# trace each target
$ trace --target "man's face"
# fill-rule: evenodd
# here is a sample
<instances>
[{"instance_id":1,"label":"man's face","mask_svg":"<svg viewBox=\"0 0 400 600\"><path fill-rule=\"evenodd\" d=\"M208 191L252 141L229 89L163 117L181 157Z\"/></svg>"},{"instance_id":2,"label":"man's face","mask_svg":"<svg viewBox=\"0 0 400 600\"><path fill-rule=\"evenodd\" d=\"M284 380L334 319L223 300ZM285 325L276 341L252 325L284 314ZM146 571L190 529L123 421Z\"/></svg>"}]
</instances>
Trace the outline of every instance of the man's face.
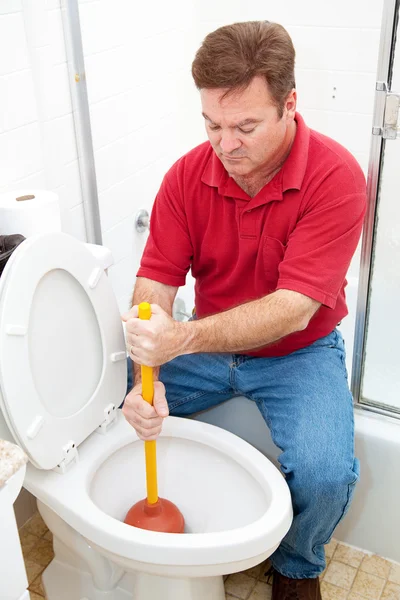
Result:
<instances>
[{"instance_id":1,"label":"man's face","mask_svg":"<svg viewBox=\"0 0 400 600\"><path fill-rule=\"evenodd\" d=\"M220 99L227 90L221 89L204 89L200 90L202 107L202 113L205 119L207 135L214 150L231 177L244 177L273 169L282 157L282 152L286 147L291 136L290 131L294 119L296 106L296 94L295 89L290 93L286 101L282 118L278 117L278 110L273 101L264 78L257 76L244 91L231 93L226 98Z\"/></svg>"}]
</instances>

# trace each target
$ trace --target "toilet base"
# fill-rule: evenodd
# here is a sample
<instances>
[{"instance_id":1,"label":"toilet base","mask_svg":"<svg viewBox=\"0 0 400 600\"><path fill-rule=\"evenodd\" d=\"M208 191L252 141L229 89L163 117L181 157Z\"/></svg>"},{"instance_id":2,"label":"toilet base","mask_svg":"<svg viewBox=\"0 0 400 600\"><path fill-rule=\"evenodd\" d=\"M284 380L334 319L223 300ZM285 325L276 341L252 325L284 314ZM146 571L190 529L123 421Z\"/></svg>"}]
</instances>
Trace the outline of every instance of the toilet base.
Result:
<instances>
[{"instance_id":1,"label":"toilet base","mask_svg":"<svg viewBox=\"0 0 400 600\"><path fill-rule=\"evenodd\" d=\"M79 570L54 559L45 570L42 575L42 581L47 600L133 600L132 594L120 588L119 586L110 590L99 590L94 587L91 575L87 572Z\"/></svg>"},{"instance_id":2,"label":"toilet base","mask_svg":"<svg viewBox=\"0 0 400 600\"><path fill-rule=\"evenodd\" d=\"M93 543L89 542L60 518L57 514L38 500L38 510L53 535L54 559L44 571L42 578L47 600L192 600L225 600L223 575L196 577L173 577L149 573L131 568L127 569L102 555Z\"/></svg>"},{"instance_id":3,"label":"toilet base","mask_svg":"<svg viewBox=\"0 0 400 600\"><path fill-rule=\"evenodd\" d=\"M135 574L127 573L121 578L116 587L108 590L102 590L95 588L92 577L89 573L78 569L62 562L55 558L43 573L42 578L47 600L156 600L160 599L165 600L225 600L224 582L222 576L195 578L170 578L157 576L139 572Z\"/></svg>"}]
</instances>

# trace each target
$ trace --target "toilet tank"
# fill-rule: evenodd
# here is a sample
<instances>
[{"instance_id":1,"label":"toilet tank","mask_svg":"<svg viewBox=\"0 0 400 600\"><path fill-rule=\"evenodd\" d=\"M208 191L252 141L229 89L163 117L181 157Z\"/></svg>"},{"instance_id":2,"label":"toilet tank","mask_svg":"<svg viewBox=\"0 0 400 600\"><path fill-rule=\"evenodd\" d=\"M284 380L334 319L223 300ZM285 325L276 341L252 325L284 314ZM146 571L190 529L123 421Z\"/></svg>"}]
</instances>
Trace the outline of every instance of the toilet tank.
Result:
<instances>
[{"instance_id":1,"label":"toilet tank","mask_svg":"<svg viewBox=\"0 0 400 600\"><path fill-rule=\"evenodd\" d=\"M235 434L249 443L256 448L270 460L279 468L279 464L277 458L281 451L274 443L269 430L254 401L242 396L238 396L224 402L216 406L195 415L194 419L218 426Z\"/></svg>"},{"instance_id":2,"label":"toilet tank","mask_svg":"<svg viewBox=\"0 0 400 600\"><path fill-rule=\"evenodd\" d=\"M106 272L108 268L110 268L114 264L114 260L111 251L107 248L103 246L89 243L84 243L85 247L89 250L94 257Z\"/></svg>"}]
</instances>

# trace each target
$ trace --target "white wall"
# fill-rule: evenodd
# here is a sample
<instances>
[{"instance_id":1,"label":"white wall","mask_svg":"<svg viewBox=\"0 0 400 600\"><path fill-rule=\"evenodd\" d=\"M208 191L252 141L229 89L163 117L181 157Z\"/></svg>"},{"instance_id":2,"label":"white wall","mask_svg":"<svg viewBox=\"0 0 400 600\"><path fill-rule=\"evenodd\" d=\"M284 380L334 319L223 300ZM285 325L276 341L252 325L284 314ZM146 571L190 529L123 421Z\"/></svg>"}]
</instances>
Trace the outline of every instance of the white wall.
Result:
<instances>
[{"instance_id":1,"label":"white wall","mask_svg":"<svg viewBox=\"0 0 400 600\"><path fill-rule=\"evenodd\" d=\"M86 68L103 238L103 243L113 250L115 264L108 272L122 310L128 309L137 269L147 234L137 234L134 228L134 216L141 207L150 210L163 176L175 160L194 145L205 139L196 105L197 93L192 84L190 74L194 20L194 4L189 2L151 3L133 3L128 0L98 0L91 2L80 2L80 16Z\"/></svg>"},{"instance_id":2,"label":"white wall","mask_svg":"<svg viewBox=\"0 0 400 600\"><path fill-rule=\"evenodd\" d=\"M146 236L134 231L133 218L140 207L150 209L163 174L180 155L205 139L197 92L191 80L190 67L195 52L205 34L221 25L239 20L268 19L282 23L292 35L297 52L296 73L300 110L310 126L332 136L352 151L366 172L369 147L375 76L383 0L339 0L333 5L314 0L277 2L270 0L215 2L204 0L137 3L130 0L80 0L81 25L86 66L103 238L103 243L111 248L116 263L109 274L122 311L128 307L137 267ZM61 15L61 0L4 0L0 4L0 191L24 187L41 187L58 191L61 203L63 230L85 240L84 218ZM357 274L357 261L350 274Z\"/></svg>"},{"instance_id":3,"label":"white wall","mask_svg":"<svg viewBox=\"0 0 400 600\"><path fill-rule=\"evenodd\" d=\"M3 0L0 4L0 192L21 188L42 188L56 191L60 198L63 230L82 240L86 238L83 214L80 179L73 121L60 8L58 0Z\"/></svg>"}]
</instances>

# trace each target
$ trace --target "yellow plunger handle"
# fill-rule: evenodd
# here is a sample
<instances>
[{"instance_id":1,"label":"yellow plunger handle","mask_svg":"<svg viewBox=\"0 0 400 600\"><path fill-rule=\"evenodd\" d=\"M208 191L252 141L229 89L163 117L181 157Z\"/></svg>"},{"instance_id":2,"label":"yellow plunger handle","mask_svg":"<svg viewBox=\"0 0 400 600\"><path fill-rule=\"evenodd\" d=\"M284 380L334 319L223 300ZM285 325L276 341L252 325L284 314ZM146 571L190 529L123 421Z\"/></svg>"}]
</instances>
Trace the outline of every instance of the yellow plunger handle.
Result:
<instances>
[{"instance_id":1,"label":"yellow plunger handle","mask_svg":"<svg viewBox=\"0 0 400 600\"><path fill-rule=\"evenodd\" d=\"M158 500L157 471L156 448L156 440L145 441L146 482L147 486L147 501L151 504L155 504ZM153 377L153 369L150 367L142 365L141 367L142 387L142 395L145 401L152 405L153 403L154 390ZM139 319L149 320L151 316L151 308L149 303L143 302L139 305Z\"/></svg>"}]
</instances>

